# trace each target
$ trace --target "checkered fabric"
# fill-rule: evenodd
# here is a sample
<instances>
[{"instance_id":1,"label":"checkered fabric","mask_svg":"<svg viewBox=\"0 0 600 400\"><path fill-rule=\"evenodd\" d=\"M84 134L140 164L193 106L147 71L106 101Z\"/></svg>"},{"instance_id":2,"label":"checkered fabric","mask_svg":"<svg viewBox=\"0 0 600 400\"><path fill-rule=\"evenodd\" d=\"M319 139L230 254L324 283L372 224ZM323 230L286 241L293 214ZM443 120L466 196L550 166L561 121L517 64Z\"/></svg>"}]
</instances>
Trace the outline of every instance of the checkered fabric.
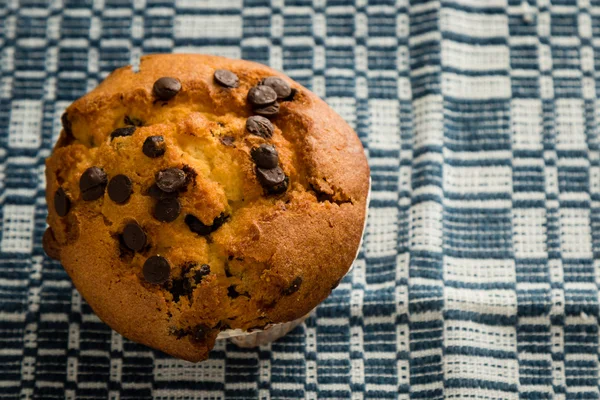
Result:
<instances>
[{"instance_id":1,"label":"checkered fabric","mask_svg":"<svg viewBox=\"0 0 600 400\"><path fill-rule=\"evenodd\" d=\"M599 373L600 197L600 106L596 99L600 76L600 0L354 0L0 0L0 398L5 399L312 399L600 399ZM73 287L60 264L45 257L40 243L45 226L44 162L60 130L59 116L70 102L98 84L114 67L137 62L141 54L159 52L202 52L258 61L283 71L321 96L353 126L362 140L372 168L373 190L368 226L354 270L305 323L283 339L258 349L242 349L220 340L207 362L192 365L126 340L102 323Z\"/></svg>"}]
</instances>

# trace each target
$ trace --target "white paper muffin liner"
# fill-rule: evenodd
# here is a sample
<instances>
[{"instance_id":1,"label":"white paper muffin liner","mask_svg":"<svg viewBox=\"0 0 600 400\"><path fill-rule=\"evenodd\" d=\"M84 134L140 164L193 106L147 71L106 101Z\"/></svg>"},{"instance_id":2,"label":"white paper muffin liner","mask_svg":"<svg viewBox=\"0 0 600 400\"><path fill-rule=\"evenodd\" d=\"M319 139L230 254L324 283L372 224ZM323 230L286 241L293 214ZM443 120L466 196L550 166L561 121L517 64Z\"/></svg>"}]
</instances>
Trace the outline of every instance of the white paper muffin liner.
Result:
<instances>
[{"instance_id":1,"label":"white paper muffin liner","mask_svg":"<svg viewBox=\"0 0 600 400\"><path fill-rule=\"evenodd\" d=\"M284 336L291 331L297 326L304 322L314 310L314 309L305 315L295 320L287 322L270 325L261 330L249 332L239 329L231 329L220 332L216 340L230 339L234 343L240 347L248 348L260 346L278 339ZM355 257L355 261L358 255L362 246L363 238L367 223L368 211L371 194L371 179L369 179L369 189L367 197L364 224L360 242ZM353 269L353 262L346 275Z\"/></svg>"}]
</instances>

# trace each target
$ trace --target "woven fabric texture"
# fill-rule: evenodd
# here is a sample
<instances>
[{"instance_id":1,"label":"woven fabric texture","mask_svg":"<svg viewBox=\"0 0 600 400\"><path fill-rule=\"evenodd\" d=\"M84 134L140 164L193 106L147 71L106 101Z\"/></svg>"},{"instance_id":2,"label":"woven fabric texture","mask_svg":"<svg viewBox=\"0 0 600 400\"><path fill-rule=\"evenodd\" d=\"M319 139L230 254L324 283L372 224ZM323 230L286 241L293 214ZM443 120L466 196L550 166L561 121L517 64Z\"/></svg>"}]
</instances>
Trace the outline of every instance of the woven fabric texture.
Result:
<instances>
[{"instance_id":1,"label":"woven fabric texture","mask_svg":"<svg viewBox=\"0 0 600 400\"><path fill-rule=\"evenodd\" d=\"M163 400L254 399L599 399L600 177L599 105L596 99L600 81L600 0L354 0L0 0L0 399L159 399ZM364 242L352 272L304 324L276 343L248 350L220 340L207 362L192 365L126 340L102 323L74 288L60 264L45 257L40 243L45 227L44 162L60 130L60 115L70 102L98 84L114 68L139 61L139 55L160 52L202 52L258 61L283 71L322 97L354 127L363 142L372 170L372 199Z\"/></svg>"}]
</instances>

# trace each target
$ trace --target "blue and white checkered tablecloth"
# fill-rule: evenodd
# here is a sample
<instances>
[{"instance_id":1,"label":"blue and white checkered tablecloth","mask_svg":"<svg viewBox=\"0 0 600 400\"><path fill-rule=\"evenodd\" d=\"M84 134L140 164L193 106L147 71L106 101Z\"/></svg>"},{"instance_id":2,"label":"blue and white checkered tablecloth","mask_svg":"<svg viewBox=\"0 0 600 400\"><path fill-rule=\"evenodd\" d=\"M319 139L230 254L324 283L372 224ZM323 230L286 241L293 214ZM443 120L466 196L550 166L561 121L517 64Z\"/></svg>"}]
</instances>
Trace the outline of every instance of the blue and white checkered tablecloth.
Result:
<instances>
[{"instance_id":1,"label":"blue and white checkered tablecloth","mask_svg":"<svg viewBox=\"0 0 600 400\"><path fill-rule=\"evenodd\" d=\"M600 0L173 0L0 0L0 399L319 399L599 399L600 175L600 106L596 98L600 83ZM366 237L353 271L308 321L283 339L258 349L241 349L230 343L219 342L208 361L192 365L126 340L101 323L73 287L60 264L45 257L40 243L45 226L44 162L60 130L59 116L70 102L95 86L113 69L155 52L202 52L258 61L284 71L323 98L355 128L363 143L372 167L373 191Z\"/></svg>"}]
</instances>

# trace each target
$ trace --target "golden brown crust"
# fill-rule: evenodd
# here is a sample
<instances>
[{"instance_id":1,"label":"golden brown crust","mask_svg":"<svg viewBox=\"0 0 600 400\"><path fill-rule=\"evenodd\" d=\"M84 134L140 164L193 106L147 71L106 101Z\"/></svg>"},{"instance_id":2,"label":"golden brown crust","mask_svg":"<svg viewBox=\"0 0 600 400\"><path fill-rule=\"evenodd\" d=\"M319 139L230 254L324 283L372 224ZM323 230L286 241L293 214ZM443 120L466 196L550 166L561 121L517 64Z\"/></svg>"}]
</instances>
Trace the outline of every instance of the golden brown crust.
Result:
<instances>
[{"instance_id":1,"label":"golden brown crust","mask_svg":"<svg viewBox=\"0 0 600 400\"><path fill-rule=\"evenodd\" d=\"M369 171L360 141L350 127L319 98L285 76L260 64L202 55L155 55L142 58L139 73L128 67L115 70L100 86L68 107L66 118L72 132L64 132L46 166L48 221L59 249L55 251L80 292L100 317L122 335L192 362L206 359L220 329L233 328L247 329L300 318L323 300L352 264L362 231L368 187ZM269 141L245 132L245 120L253 114L246 98L249 89L268 76L280 76L298 91L292 101L281 102L279 115L271 119L276 131ZM170 224L154 219L152 212L156 200L146 194L159 170L175 167L195 171L186 191L180 195L182 214ZM107 194L94 201L83 201L79 188L80 177L91 165L103 168L109 179L120 173L130 177L134 192L125 204L115 204ZM249 149L268 142L277 148L281 167L289 178L289 188L284 194L267 196L257 180ZM158 253L170 262L172 281L156 286L143 280L142 267L147 258ZM125 224L134 221L146 231L149 244L139 254L124 250L119 237ZM193 265L210 264L210 271L191 292L182 295L176 291L177 281ZM157 101L151 92L154 82L165 75L179 79L183 89L170 101ZM209 237L192 233L183 219L191 213L207 225L223 214L229 219ZM141 150L146 137L163 135L167 150L163 157L149 158ZM221 68L238 74L239 88L227 89L214 82L213 73ZM69 213L60 218L54 207L54 194L60 186L72 201ZM142 123L131 136L109 139L112 131L125 125L125 117ZM232 146L221 142L224 136L233 137Z\"/></svg>"}]
</instances>

